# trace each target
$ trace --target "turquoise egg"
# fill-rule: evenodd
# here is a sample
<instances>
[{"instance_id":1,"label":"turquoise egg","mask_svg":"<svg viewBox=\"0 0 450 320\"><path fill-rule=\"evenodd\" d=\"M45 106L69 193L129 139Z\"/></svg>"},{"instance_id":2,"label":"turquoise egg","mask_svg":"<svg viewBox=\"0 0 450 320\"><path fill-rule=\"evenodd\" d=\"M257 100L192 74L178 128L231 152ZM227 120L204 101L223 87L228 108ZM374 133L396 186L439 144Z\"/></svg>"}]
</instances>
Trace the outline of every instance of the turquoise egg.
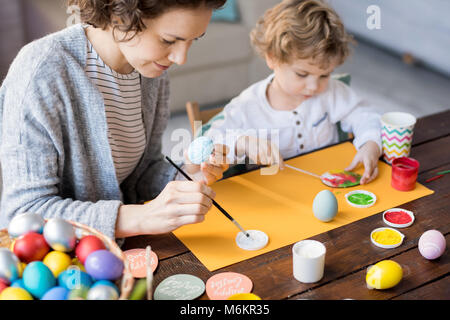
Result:
<instances>
[{"instance_id":1,"label":"turquoise egg","mask_svg":"<svg viewBox=\"0 0 450 320\"><path fill-rule=\"evenodd\" d=\"M13 252L6 248L0 248L0 279L4 281L4 282L8 284L14 281L19 278L20 262L16 255Z\"/></svg>"},{"instance_id":2,"label":"turquoise egg","mask_svg":"<svg viewBox=\"0 0 450 320\"><path fill-rule=\"evenodd\" d=\"M27 290L24 284L23 278L21 278L16 280L9 286L13 287L17 287Z\"/></svg>"},{"instance_id":3,"label":"turquoise egg","mask_svg":"<svg viewBox=\"0 0 450 320\"><path fill-rule=\"evenodd\" d=\"M115 289L115 290L119 295L120 293L120 292L117 286L112 282L108 280L98 280L93 284L91 288L92 288L98 285L104 285L109 286Z\"/></svg>"},{"instance_id":4,"label":"turquoise egg","mask_svg":"<svg viewBox=\"0 0 450 320\"><path fill-rule=\"evenodd\" d=\"M92 277L90 275L76 267L70 268L60 273L58 277L58 285L63 287L69 290L80 289L78 288L84 287L88 288L92 285L93 281Z\"/></svg>"},{"instance_id":5,"label":"turquoise egg","mask_svg":"<svg viewBox=\"0 0 450 320\"><path fill-rule=\"evenodd\" d=\"M188 156L191 162L195 164L200 164L208 160L214 149L214 145L212 139L208 137L199 137L191 142L188 149Z\"/></svg>"},{"instance_id":6,"label":"turquoise egg","mask_svg":"<svg viewBox=\"0 0 450 320\"><path fill-rule=\"evenodd\" d=\"M331 191L327 190L321 190L315 197L313 201L313 207L312 205L313 212L315 217L321 221L326 222L333 220L336 215L338 211L338 204L337 200L335 196Z\"/></svg>"},{"instance_id":7,"label":"turquoise egg","mask_svg":"<svg viewBox=\"0 0 450 320\"><path fill-rule=\"evenodd\" d=\"M67 300L69 291L65 288L60 286L56 286L47 291L44 295L41 300Z\"/></svg>"},{"instance_id":8,"label":"turquoise egg","mask_svg":"<svg viewBox=\"0 0 450 320\"><path fill-rule=\"evenodd\" d=\"M39 261L33 261L26 266L23 272L23 280L26 290L31 293L35 297L41 299L46 292L51 288L56 285L56 280L52 272L43 262Z\"/></svg>"}]
</instances>

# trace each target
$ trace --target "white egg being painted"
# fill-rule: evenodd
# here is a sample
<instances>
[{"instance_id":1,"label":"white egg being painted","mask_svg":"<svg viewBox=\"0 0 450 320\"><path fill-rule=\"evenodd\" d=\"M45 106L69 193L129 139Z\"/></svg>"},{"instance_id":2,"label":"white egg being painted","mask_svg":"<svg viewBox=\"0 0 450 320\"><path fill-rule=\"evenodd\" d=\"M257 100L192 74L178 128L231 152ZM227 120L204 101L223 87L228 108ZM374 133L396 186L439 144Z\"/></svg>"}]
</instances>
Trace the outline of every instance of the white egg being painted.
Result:
<instances>
[{"instance_id":1,"label":"white egg being painted","mask_svg":"<svg viewBox=\"0 0 450 320\"><path fill-rule=\"evenodd\" d=\"M338 205L337 200L335 196L331 191L327 190L321 190L315 197L313 203L313 212L315 217L320 220L324 222L328 222L334 219L338 211Z\"/></svg>"}]
</instances>

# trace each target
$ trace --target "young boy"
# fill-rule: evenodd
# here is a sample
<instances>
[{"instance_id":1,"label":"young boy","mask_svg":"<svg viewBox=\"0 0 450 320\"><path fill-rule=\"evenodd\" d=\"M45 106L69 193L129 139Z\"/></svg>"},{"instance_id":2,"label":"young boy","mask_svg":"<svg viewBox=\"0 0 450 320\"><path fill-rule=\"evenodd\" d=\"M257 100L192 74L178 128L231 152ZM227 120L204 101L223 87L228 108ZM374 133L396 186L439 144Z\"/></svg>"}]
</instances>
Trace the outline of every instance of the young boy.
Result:
<instances>
[{"instance_id":1,"label":"young boy","mask_svg":"<svg viewBox=\"0 0 450 320\"><path fill-rule=\"evenodd\" d=\"M338 142L337 122L340 122L343 130L354 134L355 138L353 143L358 151L352 162L345 170L353 170L361 162L366 169L361 180L361 185L372 181L378 174L377 161L381 154L381 148L379 116L367 101L360 99L347 85L329 77L335 68L343 63L349 54L349 45L351 38L346 32L340 19L333 9L318 0L285 0L265 12L251 33L251 42L259 54L264 57L268 66L273 72L269 77L252 85L226 105L222 113L223 119L213 121L210 128L205 134L216 141L220 140L228 145L231 151L227 156L232 162L247 156L255 163L265 165L279 163L283 169L283 159L334 143ZM272 132L279 136L268 136L264 134Z\"/></svg>"}]
</instances>

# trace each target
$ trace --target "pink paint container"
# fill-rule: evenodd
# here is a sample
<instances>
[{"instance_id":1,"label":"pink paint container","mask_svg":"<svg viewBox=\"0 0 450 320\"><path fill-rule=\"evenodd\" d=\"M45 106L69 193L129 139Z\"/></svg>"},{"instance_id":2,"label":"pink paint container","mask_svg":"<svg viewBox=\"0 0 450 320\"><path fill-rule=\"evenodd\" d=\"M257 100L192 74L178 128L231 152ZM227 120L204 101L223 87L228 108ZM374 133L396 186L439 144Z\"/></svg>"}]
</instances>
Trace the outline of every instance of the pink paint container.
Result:
<instances>
[{"instance_id":1,"label":"pink paint container","mask_svg":"<svg viewBox=\"0 0 450 320\"><path fill-rule=\"evenodd\" d=\"M409 191L414 190L417 179L419 166L419 162L413 158L405 157L393 159L392 165L391 186L397 190L402 191Z\"/></svg>"}]
</instances>

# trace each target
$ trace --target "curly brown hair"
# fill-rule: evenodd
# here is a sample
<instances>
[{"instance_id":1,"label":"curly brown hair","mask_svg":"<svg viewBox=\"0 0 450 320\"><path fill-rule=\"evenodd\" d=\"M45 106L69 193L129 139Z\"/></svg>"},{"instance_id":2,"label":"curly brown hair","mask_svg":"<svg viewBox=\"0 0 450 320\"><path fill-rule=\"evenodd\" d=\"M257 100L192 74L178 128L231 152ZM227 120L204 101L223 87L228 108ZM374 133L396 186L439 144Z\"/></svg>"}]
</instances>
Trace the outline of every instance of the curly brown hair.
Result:
<instances>
[{"instance_id":1,"label":"curly brown hair","mask_svg":"<svg viewBox=\"0 0 450 320\"><path fill-rule=\"evenodd\" d=\"M185 8L194 9L203 6L212 9L218 9L226 3L226 0L68 0L68 6L75 5L80 9L80 18L82 22L92 25L95 27L105 29L110 26L132 36L125 39L130 40L136 34L146 29L143 19L153 19L163 14L171 9L180 8ZM113 16L117 17L121 22L113 20Z\"/></svg>"},{"instance_id":2,"label":"curly brown hair","mask_svg":"<svg viewBox=\"0 0 450 320\"><path fill-rule=\"evenodd\" d=\"M252 31L250 37L254 49L263 57L267 54L280 63L290 63L294 59L311 59L321 67L327 69L332 60L340 66L350 54L349 44L354 42L353 38L346 32L343 24L337 13L321 0L285 0L275 6L267 10L263 16L259 19L256 26Z\"/></svg>"}]
</instances>

